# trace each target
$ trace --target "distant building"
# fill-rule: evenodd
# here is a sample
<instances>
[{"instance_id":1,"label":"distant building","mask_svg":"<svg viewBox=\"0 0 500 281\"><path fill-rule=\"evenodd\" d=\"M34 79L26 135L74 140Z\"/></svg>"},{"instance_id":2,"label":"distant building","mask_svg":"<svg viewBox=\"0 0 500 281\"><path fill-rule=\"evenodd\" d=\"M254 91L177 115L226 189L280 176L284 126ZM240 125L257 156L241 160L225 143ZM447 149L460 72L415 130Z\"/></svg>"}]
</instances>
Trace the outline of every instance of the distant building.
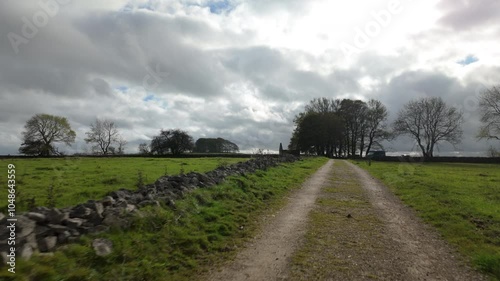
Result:
<instances>
[{"instance_id":1,"label":"distant building","mask_svg":"<svg viewBox=\"0 0 500 281\"><path fill-rule=\"evenodd\" d=\"M378 150L380 151L369 151L365 157L370 159L374 159L374 160L386 157L386 152L382 150Z\"/></svg>"},{"instance_id":2,"label":"distant building","mask_svg":"<svg viewBox=\"0 0 500 281\"><path fill-rule=\"evenodd\" d=\"M235 153L239 152L239 147L235 144L230 141L226 140L222 138L199 138L195 144L194 152L199 153Z\"/></svg>"},{"instance_id":3,"label":"distant building","mask_svg":"<svg viewBox=\"0 0 500 281\"><path fill-rule=\"evenodd\" d=\"M282 144L283 143L280 143L279 150L279 154L280 156L285 155L291 155L300 156L300 150L284 150Z\"/></svg>"}]
</instances>

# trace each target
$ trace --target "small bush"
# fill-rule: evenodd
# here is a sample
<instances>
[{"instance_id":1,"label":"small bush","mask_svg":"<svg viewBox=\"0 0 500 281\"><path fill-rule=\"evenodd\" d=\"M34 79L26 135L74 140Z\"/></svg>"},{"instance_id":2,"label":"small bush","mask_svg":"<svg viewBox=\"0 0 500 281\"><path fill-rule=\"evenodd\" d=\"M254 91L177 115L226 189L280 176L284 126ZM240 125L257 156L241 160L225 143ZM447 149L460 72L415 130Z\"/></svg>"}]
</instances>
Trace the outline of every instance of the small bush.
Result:
<instances>
[{"instance_id":1,"label":"small bush","mask_svg":"<svg viewBox=\"0 0 500 281\"><path fill-rule=\"evenodd\" d=\"M120 183L120 179L119 178L115 176L116 177L109 178L102 181L103 184L108 185L115 185Z\"/></svg>"},{"instance_id":2,"label":"small bush","mask_svg":"<svg viewBox=\"0 0 500 281\"><path fill-rule=\"evenodd\" d=\"M56 205L56 201L57 191L54 184L54 179L53 181L49 186L47 189L47 192L45 205L50 208L54 208Z\"/></svg>"},{"instance_id":3,"label":"small bush","mask_svg":"<svg viewBox=\"0 0 500 281\"><path fill-rule=\"evenodd\" d=\"M482 271L491 273L495 276L500 276L500 258L498 255L494 255L482 254L474 259L474 264L476 264Z\"/></svg>"},{"instance_id":4,"label":"small bush","mask_svg":"<svg viewBox=\"0 0 500 281\"><path fill-rule=\"evenodd\" d=\"M140 169L137 173L137 176L136 187L139 189L143 188L145 185L143 173Z\"/></svg>"}]
</instances>

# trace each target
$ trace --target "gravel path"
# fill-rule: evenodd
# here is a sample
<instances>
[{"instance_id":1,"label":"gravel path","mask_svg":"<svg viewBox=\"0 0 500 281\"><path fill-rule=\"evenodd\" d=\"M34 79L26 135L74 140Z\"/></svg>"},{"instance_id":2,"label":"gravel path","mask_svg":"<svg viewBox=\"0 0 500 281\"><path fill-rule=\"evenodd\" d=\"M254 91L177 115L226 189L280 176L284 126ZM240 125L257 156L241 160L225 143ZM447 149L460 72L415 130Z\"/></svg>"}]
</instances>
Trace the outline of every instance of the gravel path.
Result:
<instances>
[{"instance_id":1,"label":"gravel path","mask_svg":"<svg viewBox=\"0 0 500 281\"><path fill-rule=\"evenodd\" d=\"M353 164L346 161L349 166L355 172L379 218L384 224L386 228L385 236L398 250L390 254L399 261L399 267L392 269L403 276L405 280L488 280L467 266L458 253L447 244L433 228L425 224L418 218L413 210L406 206L384 185L364 170Z\"/></svg>"},{"instance_id":2,"label":"gravel path","mask_svg":"<svg viewBox=\"0 0 500 281\"><path fill-rule=\"evenodd\" d=\"M289 203L269 220L260 235L253 240L246 248L239 253L233 262L206 279L217 281L229 280L233 281L248 280L254 280L258 281L271 280L287 280L287 267L289 259L299 244L300 239L304 234L306 230L307 216L310 210L314 205L318 195L332 171L333 160L330 160L307 180L303 183L302 188L293 193L290 197Z\"/></svg>"},{"instance_id":3,"label":"gravel path","mask_svg":"<svg viewBox=\"0 0 500 281\"><path fill-rule=\"evenodd\" d=\"M377 233L373 233L373 228L367 228L362 225L352 224L347 219L345 227L341 225L327 226L333 228L330 236L337 235L342 240L357 239L357 245L369 245L369 247L349 248L342 243L324 245L327 251L318 251L310 255L322 262L323 266L329 270L328 275L321 275L321 280L369 280L374 279L385 280L487 280L485 277L470 269L448 244L443 241L434 229L422 223L420 219L382 184L360 168L348 162L336 171L333 167L333 160L330 160L305 182L302 187L290 196L289 203L265 224L261 233L240 252L234 260L208 276L205 280L230 280L234 281L247 280L309 280L307 276L290 275L291 259L296 250L300 249L304 240L304 236L308 230L308 214L314 208L318 209L315 203L326 194L321 189L342 184L348 180L353 180L361 186L363 197L368 202L366 212L374 216L378 227ZM337 274L332 262L327 262L331 257L317 257L332 251L341 262L352 259L351 267ZM367 274L366 268L370 268L371 274Z\"/></svg>"}]
</instances>

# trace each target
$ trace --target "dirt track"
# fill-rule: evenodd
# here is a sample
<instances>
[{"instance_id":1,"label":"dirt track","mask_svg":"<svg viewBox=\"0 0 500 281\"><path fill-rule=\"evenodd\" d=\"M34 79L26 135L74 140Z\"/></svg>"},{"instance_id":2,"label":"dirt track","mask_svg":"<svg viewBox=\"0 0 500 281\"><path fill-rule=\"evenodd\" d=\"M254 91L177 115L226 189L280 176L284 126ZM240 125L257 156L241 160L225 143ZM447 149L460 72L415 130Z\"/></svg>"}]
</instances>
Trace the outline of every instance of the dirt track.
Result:
<instances>
[{"instance_id":1,"label":"dirt track","mask_svg":"<svg viewBox=\"0 0 500 281\"><path fill-rule=\"evenodd\" d=\"M342 259L354 259L355 266L337 275L333 266L326 265L329 271L328 277L321 277L325 280L360 280L375 278L385 280L488 280L467 267L462 260L456 258L456 253L439 236L435 230L422 223L409 208L405 206L382 184L373 178L365 171L352 164L348 163L337 170L333 170L333 160L330 160L303 184L302 188L292 194L286 207L279 211L263 228L262 233L251 242L237 256L235 260L210 275L208 280L308 280L305 276L290 275L291 256L302 246L303 238L308 229L308 214L315 206L316 200L324 195L322 188L342 185L344 180L354 180L361 186L363 195L369 203L367 211L374 216L381 227L376 235L365 230L364 226L334 226L338 236L345 238L356 237L358 245L377 245L376 250L343 248L342 243L330 249ZM367 279L365 268L370 268L373 274ZM319 251L313 255L320 255L324 252ZM323 257L323 262L328 258Z\"/></svg>"},{"instance_id":2,"label":"dirt track","mask_svg":"<svg viewBox=\"0 0 500 281\"><path fill-rule=\"evenodd\" d=\"M332 170L333 161L330 161L322 167L304 183L302 188L290 196L289 203L275 215L264 228L261 234L238 255L235 261L211 276L209 280L229 280L233 281L246 280L282 280L286 279L287 273L286 271L289 259L298 245L300 238L304 235L308 212L313 207L319 193Z\"/></svg>"},{"instance_id":3,"label":"dirt track","mask_svg":"<svg viewBox=\"0 0 500 281\"><path fill-rule=\"evenodd\" d=\"M392 194L385 185L373 178L364 170L351 163L347 162L349 167L353 169L367 195L379 218L385 226L384 235L391 245L388 249L395 249L386 254L399 261L398 266L390 269L407 280L488 280L482 276L465 265L464 261L459 259L459 255L440 237L436 230L425 224L418 218L413 210L403 205L399 198Z\"/></svg>"}]
</instances>

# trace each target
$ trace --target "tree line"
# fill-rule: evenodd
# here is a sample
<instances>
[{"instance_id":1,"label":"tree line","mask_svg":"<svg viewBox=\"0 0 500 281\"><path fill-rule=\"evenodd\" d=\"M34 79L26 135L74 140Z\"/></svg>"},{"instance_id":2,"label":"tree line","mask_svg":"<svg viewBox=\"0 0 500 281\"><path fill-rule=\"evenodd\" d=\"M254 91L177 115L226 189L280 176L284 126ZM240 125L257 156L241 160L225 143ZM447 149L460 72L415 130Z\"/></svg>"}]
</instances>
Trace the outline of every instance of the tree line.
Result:
<instances>
[{"instance_id":1,"label":"tree line","mask_svg":"<svg viewBox=\"0 0 500 281\"><path fill-rule=\"evenodd\" d=\"M47 156L62 155L55 144L62 143L69 146L75 142L76 134L71 128L67 118L63 117L46 114L37 114L26 122L22 135L23 139L19 152L26 155L37 156ZM192 137L185 131L178 129L165 130L161 129L159 135L153 137L150 144L142 143L138 146L140 154L163 155L168 154L179 155L188 151L208 153L234 153L239 152L238 146L230 141L220 138L199 138L195 144ZM124 153L127 142L121 135L115 123L109 120L97 118L95 122L90 125L90 130L86 132L85 143L92 144L91 151L93 155L119 155Z\"/></svg>"},{"instance_id":2,"label":"tree line","mask_svg":"<svg viewBox=\"0 0 500 281\"><path fill-rule=\"evenodd\" d=\"M357 151L369 151L374 145L380 145L380 141L389 138L389 134L386 127L388 112L386 108L380 101L372 100L365 102L360 100L319 98L313 100L305 107L305 111L296 116L294 122L296 126L291 139L289 149L318 155L335 156L355 156Z\"/></svg>"},{"instance_id":3,"label":"tree line","mask_svg":"<svg viewBox=\"0 0 500 281\"><path fill-rule=\"evenodd\" d=\"M159 134L152 139L149 145L146 143L141 143L139 146L139 153L146 155L150 154L157 155L165 155L170 153L174 155L180 155L188 151L199 153L235 153L239 152L239 147L235 144L222 138L200 138L194 143L192 137L185 131L179 129L167 130L162 129Z\"/></svg>"},{"instance_id":4,"label":"tree line","mask_svg":"<svg viewBox=\"0 0 500 281\"><path fill-rule=\"evenodd\" d=\"M433 157L435 149L440 142L448 142L455 145L461 141L462 133L463 114L457 108L447 105L440 97L427 97L410 101L399 111L396 119L392 124L388 124L388 110L380 101L373 99L366 102L360 100L317 98L310 101L305 110L294 118L295 127L289 145L289 150L299 150L304 153L329 156L349 157L366 155L375 148L382 149L381 142L403 135L409 136L415 140L424 157ZM74 143L76 135L66 118L47 114L37 114L26 122L22 136L23 140L19 152L26 155L49 156L62 154L57 148L56 143L68 145ZM238 152L240 148L235 144L221 138L200 138L195 143L188 133L179 129L161 130L158 135L153 137L150 143L140 143L139 152L143 154L163 155L169 153L177 155L190 151L205 153L217 153ZM124 153L127 142L120 134L115 123L106 119L97 119L90 126L90 130L86 132L85 142L92 145L92 154L109 155ZM500 140L500 86L493 86L482 93L479 99L480 117L482 124L477 135L477 139L493 139Z\"/></svg>"},{"instance_id":5,"label":"tree line","mask_svg":"<svg viewBox=\"0 0 500 281\"><path fill-rule=\"evenodd\" d=\"M351 157L367 155L374 147L382 149L381 141L390 140L403 135L409 136L415 140L424 157L434 157L434 151L440 142L447 142L455 145L461 142L463 132L461 126L463 122L463 114L457 108L447 105L440 97L426 97L409 101L398 113L397 118L392 124L388 124L388 110L380 101L372 99L366 102L360 100L317 98L310 101L305 110L297 115L294 120L295 128L290 141L289 149L311 154L341 157ZM482 125L479 130L477 139L500 139L500 87L495 86L482 93L479 99L479 105Z\"/></svg>"}]
</instances>

